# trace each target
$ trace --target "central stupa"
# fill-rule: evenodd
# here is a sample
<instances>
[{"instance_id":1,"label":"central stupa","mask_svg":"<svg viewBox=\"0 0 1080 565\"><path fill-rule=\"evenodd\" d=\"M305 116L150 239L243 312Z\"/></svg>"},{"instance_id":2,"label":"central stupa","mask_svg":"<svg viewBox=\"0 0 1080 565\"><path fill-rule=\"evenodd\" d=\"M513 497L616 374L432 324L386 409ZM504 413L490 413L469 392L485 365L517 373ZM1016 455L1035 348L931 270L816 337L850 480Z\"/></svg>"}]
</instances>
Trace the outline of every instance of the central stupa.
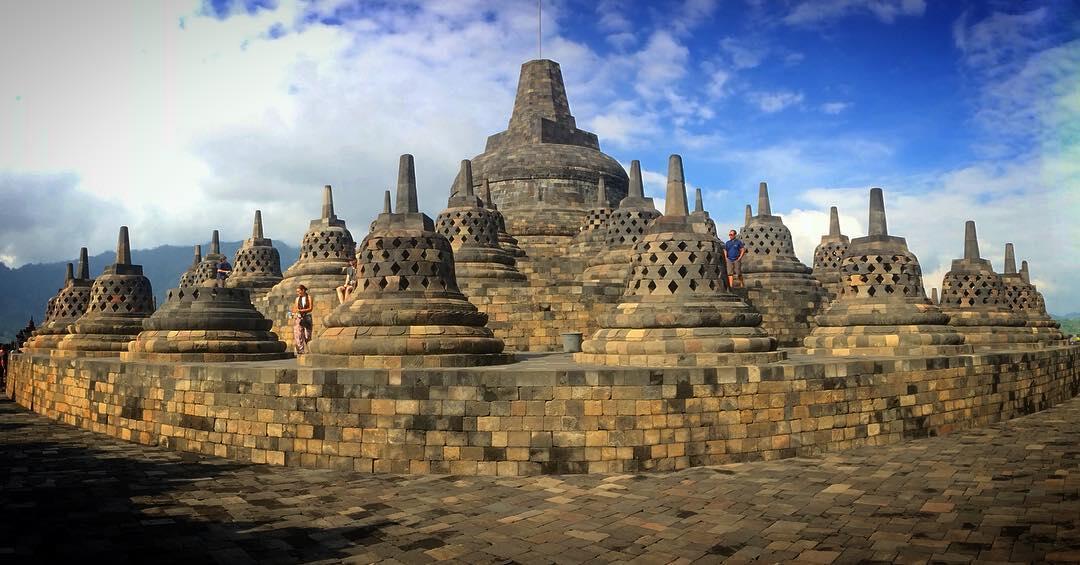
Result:
<instances>
[{"instance_id":1,"label":"central stupa","mask_svg":"<svg viewBox=\"0 0 1080 565\"><path fill-rule=\"evenodd\" d=\"M570 109L559 63L542 59L529 61L522 65L513 111L507 129L489 137L484 152L471 160L477 192L485 180L489 182L492 198L505 216L508 232L518 238L527 250L530 244L566 243L578 232L587 210L595 205L598 181L603 178L609 202L618 202L627 195L628 177L621 165L613 158L601 152L597 135L578 128Z\"/></svg>"}]
</instances>

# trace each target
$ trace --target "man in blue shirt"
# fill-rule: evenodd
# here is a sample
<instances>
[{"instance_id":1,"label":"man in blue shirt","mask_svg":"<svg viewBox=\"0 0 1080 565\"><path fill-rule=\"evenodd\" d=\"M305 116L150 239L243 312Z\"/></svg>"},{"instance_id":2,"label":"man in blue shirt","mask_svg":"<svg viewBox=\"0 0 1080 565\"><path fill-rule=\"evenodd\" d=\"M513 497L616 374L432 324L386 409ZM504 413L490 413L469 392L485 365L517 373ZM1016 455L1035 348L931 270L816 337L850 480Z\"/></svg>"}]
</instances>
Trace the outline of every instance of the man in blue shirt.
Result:
<instances>
[{"instance_id":1,"label":"man in blue shirt","mask_svg":"<svg viewBox=\"0 0 1080 565\"><path fill-rule=\"evenodd\" d=\"M225 287L225 282L227 278L231 273L232 267L229 263L226 258L222 257L221 261L217 264L215 280L215 286L220 287Z\"/></svg>"},{"instance_id":2,"label":"man in blue shirt","mask_svg":"<svg viewBox=\"0 0 1080 565\"><path fill-rule=\"evenodd\" d=\"M724 243L726 253L728 286L730 288L734 288L734 277L737 275L740 287L744 286L741 263L741 261L746 253L746 248L742 241L736 238L737 233L734 229L729 232L729 241Z\"/></svg>"}]
</instances>

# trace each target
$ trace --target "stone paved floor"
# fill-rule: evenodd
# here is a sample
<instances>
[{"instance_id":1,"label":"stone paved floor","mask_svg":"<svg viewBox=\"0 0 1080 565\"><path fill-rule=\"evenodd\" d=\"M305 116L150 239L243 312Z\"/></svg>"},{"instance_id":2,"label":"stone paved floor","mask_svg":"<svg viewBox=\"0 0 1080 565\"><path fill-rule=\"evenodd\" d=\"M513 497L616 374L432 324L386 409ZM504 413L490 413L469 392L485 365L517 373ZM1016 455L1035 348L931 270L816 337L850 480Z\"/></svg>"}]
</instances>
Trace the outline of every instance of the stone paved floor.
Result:
<instances>
[{"instance_id":1,"label":"stone paved floor","mask_svg":"<svg viewBox=\"0 0 1080 565\"><path fill-rule=\"evenodd\" d=\"M49 421L5 401L0 404L0 562L49 562L74 559L108 562L356 562L417 563L446 560L468 563L634 563L779 561L826 562L1019 562L1080 560L1080 398L1051 410L993 427L884 448L854 450L818 458L742 464L672 473L631 476L570 476L503 479L432 476L377 476L250 465L129 444Z\"/></svg>"}]
</instances>

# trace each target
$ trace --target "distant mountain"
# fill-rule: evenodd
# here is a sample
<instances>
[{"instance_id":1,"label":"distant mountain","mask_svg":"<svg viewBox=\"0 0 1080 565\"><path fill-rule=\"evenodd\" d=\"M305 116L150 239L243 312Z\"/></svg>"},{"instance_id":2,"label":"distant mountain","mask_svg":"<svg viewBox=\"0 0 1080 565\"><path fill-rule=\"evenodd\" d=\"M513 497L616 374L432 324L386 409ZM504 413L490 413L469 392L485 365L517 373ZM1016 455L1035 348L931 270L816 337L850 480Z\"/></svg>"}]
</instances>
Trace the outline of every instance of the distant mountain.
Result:
<instances>
[{"instance_id":1,"label":"distant mountain","mask_svg":"<svg viewBox=\"0 0 1080 565\"><path fill-rule=\"evenodd\" d=\"M0 262L0 342L11 341L19 330L23 328L31 317L39 324L44 317L47 302L63 286L67 262L77 263L77 257L67 261L25 265L14 270ZM190 267L193 257L193 248L168 245L146 250L132 250L132 262L143 266L144 273L150 280L159 305L169 288L176 288L180 275ZM115 261L115 253L111 251L89 257L91 277L99 275L107 265ZM299 249L276 241L274 245L279 251L283 270L293 264L299 256ZM221 242L221 250L231 261L242 242ZM203 244L204 253L209 249L209 244Z\"/></svg>"}]
</instances>

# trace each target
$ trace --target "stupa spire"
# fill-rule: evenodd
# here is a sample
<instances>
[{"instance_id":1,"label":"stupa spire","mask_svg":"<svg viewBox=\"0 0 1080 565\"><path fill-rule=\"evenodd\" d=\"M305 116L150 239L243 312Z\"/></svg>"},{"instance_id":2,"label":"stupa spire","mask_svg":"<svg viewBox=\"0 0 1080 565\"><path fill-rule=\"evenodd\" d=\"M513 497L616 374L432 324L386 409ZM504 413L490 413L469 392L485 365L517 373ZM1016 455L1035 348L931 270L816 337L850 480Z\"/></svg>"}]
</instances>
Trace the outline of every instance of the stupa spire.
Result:
<instances>
[{"instance_id":1,"label":"stupa spire","mask_svg":"<svg viewBox=\"0 0 1080 565\"><path fill-rule=\"evenodd\" d=\"M67 263L66 266L65 285L74 279L74 265L71 263Z\"/></svg>"},{"instance_id":2,"label":"stupa spire","mask_svg":"<svg viewBox=\"0 0 1080 565\"><path fill-rule=\"evenodd\" d=\"M704 212L702 192L700 188L695 188L695 202L694 213L702 213Z\"/></svg>"},{"instance_id":3,"label":"stupa spire","mask_svg":"<svg viewBox=\"0 0 1080 565\"><path fill-rule=\"evenodd\" d=\"M771 216L771 208L767 184L766 182L760 182L759 186L758 205L758 214L764 216Z\"/></svg>"},{"instance_id":4,"label":"stupa spire","mask_svg":"<svg viewBox=\"0 0 1080 565\"><path fill-rule=\"evenodd\" d=\"M607 204L606 187L604 177L600 175L597 185L597 204L601 207L605 207Z\"/></svg>"},{"instance_id":5,"label":"stupa spire","mask_svg":"<svg viewBox=\"0 0 1080 565\"><path fill-rule=\"evenodd\" d=\"M399 169L397 185L396 204L397 214L419 213L414 160L412 154L402 154L399 160Z\"/></svg>"},{"instance_id":6,"label":"stupa spire","mask_svg":"<svg viewBox=\"0 0 1080 565\"><path fill-rule=\"evenodd\" d=\"M1006 243L1005 249L1004 270L1004 274L1016 274L1017 272L1015 258L1014 247L1012 243Z\"/></svg>"},{"instance_id":7,"label":"stupa spire","mask_svg":"<svg viewBox=\"0 0 1080 565\"><path fill-rule=\"evenodd\" d=\"M194 258L193 265L197 265L202 262L202 255L201 244L194 245Z\"/></svg>"},{"instance_id":8,"label":"stupa spire","mask_svg":"<svg viewBox=\"0 0 1080 565\"><path fill-rule=\"evenodd\" d=\"M219 230L213 230L212 233L211 245L211 249L210 253L214 255L220 255Z\"/></svg>"},{"instance_id":9,"label":"stupa spire","mask_svg":"<svg viewBox=\"0 0 1080 565\"><path fill-rule=\"evenodd\" d=\"M972 220L968 220L965 224L964 255L964 259L970 260L975 259L980 259L980 253L978 245L976 230L976 223Z\"/></svg>"},{"instance_id":10,"label":"stupa spire","mask_svg":"<svg viewBox=\"0 0 1080 565\"><path fill-rule=\"evenodd\" d=\"M121 226L119 231L118 240L116 251L116 259L115 263L119 265L131 265L131 254L128 229L128 226Z\"/></svg>"},{"instance_id":11,"label":"stupa spire","mask_svg":"<svg viewBox=\"0 0 1080 565\"><path fill-rule=\"evenodd\" d=\"M81 280L87 280L91 277L89 275L88 252L87 247L82 247L80 250L77 272L77 278Z\"/></svg>"},{"instance_id":12,"label":"stupa spire","mask_svg":"<svg viewBox=\"0 0 1080 565\"><path fill-rule=\"evenodd\" d=\"M264 239L264 235L261 211L257 209L255 212L253 228L253 239Z\"/></svg>"},{"instance_id":13,"label":"stupa spire","mask_svg":"<svg viewBox=\"0 0 1080 565\"><path fill-rule=\"evenodd\" d=\"M392 198L390 189L383 192L384 194L383 213L388 214L392 213L391 202Z\"/></svg>"},{"instance_id":14,"label":"stupa spire","mask_svg":"<svg viewBox=\"0 0 1080 565\"><path fill-rule=\"evenodd\" d=\"M838 209L835 205L830 208L830 219L829 236L837 237L841 235L839 220Z\"/></svg>"},{"instance_id":15,"label":"stupa spire","mask_svg":"<svg viewBox=\"0 0 1080 565\"><path fill-rule=\"evenodd\" d=\"M486 208L493 209L497 209L497 206L493 203L490 187L490 183L489 179L485 178L482 182L482 188L484 204Z\"/></svg>"},{"instance_id":16,"label":"stupa spire","mask_svg":"<svg viewBox=\"0 0 1080 565\"><path fill-rule=\"evenodd\" d=\"M543 59L527 61L522 65L513 110L508 129L513 130L528 127L533 118L542 118L574 127L575 123L570 110L560 66L554 61Z\"/></svg>"},{"instance_id":17,"label":"stupa spire","mask_svg":"<svg viewBox=\"0 0 1080 565\"><path fill-rule=\"evenodd\" d=\"M335 218L335 213L333 199L332 189L331 185L324 185L321 218L325 220Z\"/></svg>"},{"instance_id":18,"label":"stupa spire","mask_svg":"<svg viewBox=\"0 0 1080 565\"><path fill-rule=\"evenodd\" d=\"M689 213L685 185L683 166L681 156L674 154L669 157L669 162L665 206L665 215L675 217L687 216Z\"/></svg>"},{"instance_id":19,"label":"stupa spire","mask_svg":"<svg viewBox=\"0 0 1080 565\"><path fill-rule=\"evenodd\" d=\"M753 216L752 209L750 204L745 204L744 226L749 225Z\"/></svg>"},{"instance_id":20,"label":"stupa spire","mask_svg":"<svg viewBox=\"0 0 1080 565\"><path fill-rule=\"evenodd\" d=\"M938 291L936 287L931 288L931 303L935 305L939 304Z\"/></svg>"},{"instance_id":21,"label":"stupa spire","mask_svg":"<svg viewBox=\"0 0 1080 565\"><path fill-rule=\"evenodd\" d=\"M1023 281L1028 284L1031 284L1029 270L1028 265L1028 261L1023 260L1021 264L1020 274Z\"/></svg>"},{"instance_id":22,"label":"stupa spire","mask_svg":"<svg viewBox=\"0 0 1080 565\"><path fill-rule=\"evenodd\" d=\"M639 160L633 160L631 163L631 168L629 182L629 197L633 197L644 198L644 193Z\"/></svg>"},{"instance_id":23,"label":"stupa spire","mask_svg":"<svg viewBox=\"0 0 1080 565\"><path fill-rule=\"evenodd\" d=\"M869 225L868 236L887 236L888 234L886 215L882 189L875 187L871 188L869 210Z\"/></svg>"}]
</instances>

